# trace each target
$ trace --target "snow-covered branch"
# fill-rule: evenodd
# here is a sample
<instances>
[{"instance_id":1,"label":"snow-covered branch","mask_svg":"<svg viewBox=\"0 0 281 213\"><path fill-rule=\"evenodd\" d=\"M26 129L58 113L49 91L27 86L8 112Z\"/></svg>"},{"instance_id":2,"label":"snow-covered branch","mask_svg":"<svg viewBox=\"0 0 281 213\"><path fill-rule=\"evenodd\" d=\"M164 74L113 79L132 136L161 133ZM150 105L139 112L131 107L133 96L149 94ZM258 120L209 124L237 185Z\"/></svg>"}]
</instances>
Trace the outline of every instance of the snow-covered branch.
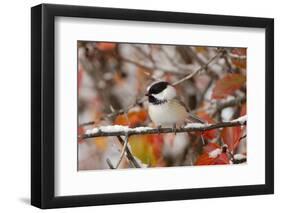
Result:
<instances>
[{"instance_id":1,"label":"snow-covered branch","mask_svg":"<svg viewBox=\"0 0 281 213\"><path fill-rule=\"evenodd\" d=\"M218 101L213 102L210 108L209 109L211 115L213 116L215 115L222 110L228 107L238 106L246 102L246 95L241 95L243 96L232 97Z\"/></svg>"},{"instance_id":2,"label":"snow-covered branch","mask_svg":"<svg viewBox=\"0 0 281 213\"><path fill-rule=\"evenodd\" d=\"M115 136L120 136L120 135L124 136L151 134L166 133L170 133L177 132L175 133L186 132L201 132L209 130L221 128L226 127L241 126L246 125L247 120L247 116L243 116L239 118L231 121L212 124L190 123L182 127L174 129L175 128L168 128L164 127L160 128L142 127L130 128L127 126L114 125L110 126L102 126L100 127L87 130L85 134L83 135L81 139L85 139L94 137Z\"/></svg>"}]
</instances>

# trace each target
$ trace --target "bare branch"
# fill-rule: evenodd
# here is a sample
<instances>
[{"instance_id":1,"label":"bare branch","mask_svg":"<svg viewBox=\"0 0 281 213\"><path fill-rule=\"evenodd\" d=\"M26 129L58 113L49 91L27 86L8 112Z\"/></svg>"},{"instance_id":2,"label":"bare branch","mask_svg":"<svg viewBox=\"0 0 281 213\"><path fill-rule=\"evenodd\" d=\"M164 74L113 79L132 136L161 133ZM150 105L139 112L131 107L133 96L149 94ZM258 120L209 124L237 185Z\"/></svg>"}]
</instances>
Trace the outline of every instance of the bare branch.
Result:
<instances>
[{"instance_id":1,"label":"bare branch","mask_svg":"<svg viewBox=\"0 0 281 213\"><path fill-rule=\"evenodd\" d=\"M95 121L90 121L79 125L80 127L84 126L88 126L96 124L95 123Z\"/></svg>"},{"instance_id":2,"label":"bare branch","mask_svg":"<svg viewBox=\"0 0 281 213\"><path fill-rule=\"evenodd\" d=\"M215 60L220 57L223 52L223 49L220 49L217 54L210 59L207 63L201 65L200 68L199 68L193 72L189 74L183 78L173 83L174 86L179 84L191 78L201 71L204 70L206 70L211 63Z\"/></svg>"},{"instance_id":3,"label":"bare branch","mask_svg":"<svg viewBox=\"0 0 281 213\"><path fill-rule=\"evenodd\" d=\"M125 143L123 145L120 156L115 168L117 169L119 166L122 160L125 153L126 148L128 144L128 141L129 137L128 132L126 135L125 133Z\"/></svg>"},{"instance_id":4,"label":"bare branch","mask_svg":"<svg viewBox=\"0 0 281 213\"><path fill-rule=\"evenodd\" d=\"M110 169L115 169L110 159L108 158L107 157L106 161Z\"/></svg>"},{"instance_id":5,"label":"bare branch","mask_svg":"<svg viewBox=\"0 0 281 213\"><path fill-rule=\"evenodd\" d=\"M183 127L177 128L178 129L170 128L160 128L142 127L130 128L126 126L121 126L117 125L111 126L103 126L98 128L94 128L86 131L86 132L82 137L82 139L85 139L95 137L114 136L118 136L122 135L124 136L129 135L127 136L136 135L156 134L163 133L173 133L178 132L176 133L185 132L201 132L209 130L221 128L226 127L241 126L246 125L246 116L244 116L237 119L231 121L212 124L190 123Z\"/></svg>"},{"instance_id":6,"label":"bare branch","mask_svg":"<svg viewBox=\"0 0 281 213\"><path fill-rule=\"evenodd\" d=\"M193 65L189 65L177 62L170 56L169 55L163 47L160 47L165 57L169 62L170 63L179 70L181 70L185 75L187 71L189 73L190 73L193 67Z\"/></svg>"}]
</instances>

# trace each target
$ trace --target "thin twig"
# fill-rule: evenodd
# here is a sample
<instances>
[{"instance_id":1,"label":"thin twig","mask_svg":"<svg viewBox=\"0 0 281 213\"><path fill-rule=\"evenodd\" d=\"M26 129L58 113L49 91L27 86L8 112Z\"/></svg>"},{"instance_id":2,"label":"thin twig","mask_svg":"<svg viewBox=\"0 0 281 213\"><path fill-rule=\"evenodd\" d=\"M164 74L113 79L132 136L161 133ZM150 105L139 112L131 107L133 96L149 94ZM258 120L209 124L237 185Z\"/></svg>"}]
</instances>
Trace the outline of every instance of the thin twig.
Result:
<instances>
[{"instance_id":1,"label":"thin twig","mask_svg":"<svg viewBox=\"0 0 281 213\"><path fill-rule=\"evenodd\" d=\"M179 70L180 70L184 73L189 72L191 72L192 69L191 69L190 65L182 64L174 61L174 59L170 56L169 55L163 47L160 47L162 51L162 52L165 56L166 60L167 58L171 64Z\"/></svg>"},{"instance_id":2,"label":"thin twig","mask_svg":"<svg viewBox=\"0 0 281 213\"><path fill-rule=\"evenodd\" d=\"M210 59L206 64L201 65L198 69L193 72L189 74L183 78L173 83L174 86L179 84L191 78L201 71L204 70L206 70L211 63L219 57L220 57L222 53L222 49L220 49L217 54Z\"/></svg>"},{"instance_id":3,"label":"thin twig","mask_svg":"<svg viewBox=\"0 0 281 213\"><path fill-rule=\"evenodd\" d=\"M201 107L201 105L204 100L206 94L210 88L213 84L214 80L212 77L211 79L208 83L204 90L201 94L197 102L197 109L200 105Z\"/></svg>"},{"instance_id":4,"label":"thin twig","mask_svg":"<svg viewBox=\"0 0 281 213\"><path fill-rule=\"evenodd\" d=\"M128 144L129 136L127 133L125 136L125 142L122 148L120 156L118 161L115 167L117 169L119 166L122 160L125 153L126 148Z\"/></svg>"},{"instance_id":5,"label":"thin twig","mask_svg":"<svg viewBox=\"0 0 281 213\"><path fill-rule=\"evenodd\" d=\"M85 126L94 125L95 123L95 121L89 121L91 122L87 122L79 125L80 127Z\"/></svg>"},{"instance_id":6,"label":"thin twig","mask_svg":"<svg viewBox=\"0 0 281 213\"><path fill-rule=\"evenodd\" d=\"M141 63L134 60L132 60L123 56L119 56L119 59L124 61L125 62L130 63L142 68L151 72L155 70L160 70L165 73L175 74L179 75L183 75L186 73L177 71L176 70L166 69L162 67L160 67L155 64L152 65L154 66L149 66L144 64L146 63Z\"/></svg>"},{"instance_id":7,"label":"thin twig","mask_svg":"<svg viewBox=\"0 0 281 213\"><path fill-rule=\"evenodd\" d=\"M110 169L115 169L110 159L108 158L107 157L106 161Z\"/></svg>"}]
</instances>

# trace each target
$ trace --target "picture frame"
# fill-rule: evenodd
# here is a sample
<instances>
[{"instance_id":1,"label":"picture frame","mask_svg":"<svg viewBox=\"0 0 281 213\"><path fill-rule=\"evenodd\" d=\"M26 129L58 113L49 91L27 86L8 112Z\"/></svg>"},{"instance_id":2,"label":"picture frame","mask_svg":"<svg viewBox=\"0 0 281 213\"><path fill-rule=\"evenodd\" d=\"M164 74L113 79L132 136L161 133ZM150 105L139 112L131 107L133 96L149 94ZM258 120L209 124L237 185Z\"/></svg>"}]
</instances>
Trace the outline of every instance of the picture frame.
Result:
<instances>
[{"instance_id":1,"label":"picture frame","mask_svg":"<svg viewBox=\"0 0 281 213\"><path fill-rule=\"evenodd\" d=\"M31 204L41 209L98 205L178 200L188 199L211 198L268 194L274 193L274 20L269 18L264 18L232 16L186 13L108 8L79 6L44 4L35 6L31 10ZM190 25L198 25L202 27L214 26L259 29L265 29L265 80L265 136L264 140L265 166L265 171L264 184L254 184L230 186L173 189L163 190L149 190L134 192L130 192L91 194L59 196L55 196L55 188L57 184L55 180L56 173L55 164L56 141L55 136L57 133L55 104L56 100L55 77L55 48L55 19L58 17L71 17L83 19L97 19L111 21L115 20L128 21L140 21L146 23L158 23Z\"/></svg>"}]
</instances>

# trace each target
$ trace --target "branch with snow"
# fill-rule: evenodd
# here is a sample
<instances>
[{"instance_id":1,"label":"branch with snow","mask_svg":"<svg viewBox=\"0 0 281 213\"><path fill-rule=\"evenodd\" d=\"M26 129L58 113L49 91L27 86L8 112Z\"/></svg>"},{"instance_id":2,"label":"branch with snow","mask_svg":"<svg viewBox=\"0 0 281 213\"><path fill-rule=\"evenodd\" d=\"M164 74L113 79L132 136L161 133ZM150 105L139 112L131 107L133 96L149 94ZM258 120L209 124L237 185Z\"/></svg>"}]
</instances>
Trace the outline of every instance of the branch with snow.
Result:
<instances>
[{"instance_id":1,"label":"branch with snow","mask_svg":"<svg viewBox=\"0 0 281 213\"><path fill-rule=\"evenodd\" d=\"M219 112L224 109L228 107L238 106L246 102L246 95L241 95L243 96L232 97L212 103L211 107L210 108L210 113L213 117L214 116Z\"/></svg>"},{"instance_id":2,"label":"branch with snow","mask_svg":"<svg viewBox=\"0 0 281 213\"><path fill-rule=\"evenodd\" d=\"M244 94L243 96L233 97L226 100L221 101L216 103L216 110L219 111L223 109L228 107L235 106L239 105L245 102L246 102L246 97Z\"/></svg>"},{"instance_id":3,"label":"branch with snow","mask_svg":"<svg viewBox=\"0 0 281 213\"><path fill-rule=\"evenodd\" d=\"M127 126L114 125L110 126L102 126L100 127L87 130L85 134L80 138L82 139L93 138L93 137L116 136L122 136L141 135L150 134L169 133L192 132L203 132L209 130L222 128L227 127L241 126L246 125L247 121L247 116L243 116L239 118L231 121L212 124L190 123L188 124L183 127L177 128L176 129L172 128L163 127L159 128L143 127L130 128Z\"/></svg>"}]
</instances>

